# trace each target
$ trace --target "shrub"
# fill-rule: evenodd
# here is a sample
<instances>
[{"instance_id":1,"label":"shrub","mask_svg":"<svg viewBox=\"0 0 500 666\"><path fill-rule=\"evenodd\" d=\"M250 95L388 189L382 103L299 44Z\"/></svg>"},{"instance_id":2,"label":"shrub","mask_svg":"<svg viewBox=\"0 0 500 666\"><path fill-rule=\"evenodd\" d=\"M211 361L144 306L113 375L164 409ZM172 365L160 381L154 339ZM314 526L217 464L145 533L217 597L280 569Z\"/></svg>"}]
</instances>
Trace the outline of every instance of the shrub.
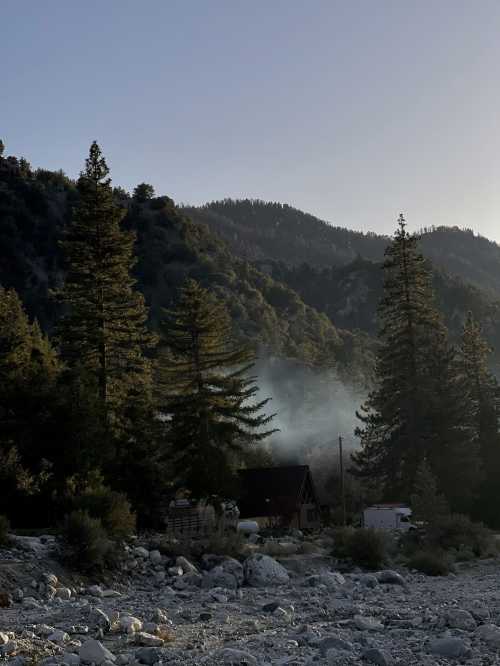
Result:
<instances>
[{"instance_id":1,"label":"shrub","mask_svg":"<svg viewBox=\"0 0 500 666\"><path fill-rule=\"evenodd\" d=\"M377 531L372 529L361 528L354 531L348 540L348 544L349 555L353 562L363 567L371 569L376 569L381 567L387 559L387 547L384 535Z\"/></svg>"},{"instance_id":2,"label":"shrub","mask_svg":"<svg viewBox=\"0 0 500 666\"><path fill-rule=\"evenodd\" d=\"M126 496L122 493L114 491L104 486L90 489L75 498L74 503L75 510L86 512L92 517L100 520L103 526L108 533L110 537L117 539L124 539L128 537L135 531L136 525L136 517Z\"/></svg>"},{"instance_id":3,"label":"shrub","mask_svg":"<svg viewBox=\"0 0 500 666\"><path fill-rule=\"evenodd\" d=\"M453 514L441 518L429 525L427 539L430 545L434 548L443 550L470 551L477 557L484 557L496 555L497 551L495 541L492 532L481 523L476 523L472 521L466 516L459 514Z\"/></svg>"},{"instance_id":4,"label":"shrub","mask_svg":"<svg viewBox=\"0 0 500 666\"><path fill-rule=\"evenodd\" d=\"M334 555L340 558L349 559L355 564L370 569L376 569L381 567L386 560L388 555L386 539L383 534L375 530L362 528L358 529L348 528L344 528L336 531L335 536Z\"/></svg>"},{"instance_id":5,"label":"shrub","mask_svg":"<svg viewBox=\"0 0 500 666\"><path fill-rule=\"evenodd\" d=\"M353 528L345 527L343 528L335 529L333 533L333 539L334 543L333 548L333 555L338 558L343 559L350 557L348 544L351 537L354 532Z\"/></svg>"},{"instance_id":6,"label":"shrub","mask_svg":"<svg viewBox=\"0 0 500 666\"><path fill-rule=\"evenodd\" d=\"M451 570L451 561L448 555L441 551L422 551L424 550L415 552L408 562L408 567L416 570L430 576L434 576L447 575Z\"/></svg>"},{"instance_id":7,"label":"shrub","mask_svg":"<svg viewBox=\"0 0 500 666\"><path fill-rule=\"evenodd\" d=\"M66 557L72 564L85 571L96 568L103 568L112 550L112 545L100 520L92 517L86 511L72 511L66 518L62 530L62 535L64 542L64 549Z\"/></svg>"},{"instance_id":8,"label":"shrub","mask_svg":"<svg viewBox=\"0 0 500 666\"><path fill-rule=\"evenodd\" d=\"M8 519L4 515L0 515L0 546L4 546L8 544L8 533L10 525Z\"/></svg>"}]
</instances>

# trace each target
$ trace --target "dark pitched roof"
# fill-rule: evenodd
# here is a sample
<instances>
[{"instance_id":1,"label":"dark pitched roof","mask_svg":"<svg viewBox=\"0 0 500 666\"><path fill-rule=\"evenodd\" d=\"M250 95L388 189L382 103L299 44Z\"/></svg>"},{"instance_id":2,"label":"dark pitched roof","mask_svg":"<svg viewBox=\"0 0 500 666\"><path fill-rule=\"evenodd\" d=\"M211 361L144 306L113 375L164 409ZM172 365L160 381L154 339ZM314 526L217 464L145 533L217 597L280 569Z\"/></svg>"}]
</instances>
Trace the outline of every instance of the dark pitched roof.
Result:
<instances>
[{"instance_id":1,"label":"dark pitched roof","mask_svg":"<svg viewBox=\"0 0 500 666\"><path fill-rule=\"evenodd\" d=\"M303 502L303 495L307 491L315 497L309 466L284 466L280 467L257 468L240 470L241 491L239 501L240 517L270 516L296 511Z\"/></svg>"}]
</instances>

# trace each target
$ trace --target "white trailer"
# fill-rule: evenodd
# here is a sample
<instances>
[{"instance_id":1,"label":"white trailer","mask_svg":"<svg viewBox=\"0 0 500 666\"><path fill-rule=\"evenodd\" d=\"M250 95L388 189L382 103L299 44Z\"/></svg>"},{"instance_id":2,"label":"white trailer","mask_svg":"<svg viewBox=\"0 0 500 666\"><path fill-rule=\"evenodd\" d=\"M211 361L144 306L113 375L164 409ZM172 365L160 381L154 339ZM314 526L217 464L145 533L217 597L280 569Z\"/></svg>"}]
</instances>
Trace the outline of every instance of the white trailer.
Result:
<instances>
[{"instance_id":1,"label":"white trailer","mask_svg":"<svg viewBox=\"0 0 500 666\"><path fill-rule=\"evenodd\" d=\"M412 511L408 506L399 504L376 504L365 509L363 513L363 524L364 528L406 531L415 527L411 522Z\"/></svg>"}]
</instances>

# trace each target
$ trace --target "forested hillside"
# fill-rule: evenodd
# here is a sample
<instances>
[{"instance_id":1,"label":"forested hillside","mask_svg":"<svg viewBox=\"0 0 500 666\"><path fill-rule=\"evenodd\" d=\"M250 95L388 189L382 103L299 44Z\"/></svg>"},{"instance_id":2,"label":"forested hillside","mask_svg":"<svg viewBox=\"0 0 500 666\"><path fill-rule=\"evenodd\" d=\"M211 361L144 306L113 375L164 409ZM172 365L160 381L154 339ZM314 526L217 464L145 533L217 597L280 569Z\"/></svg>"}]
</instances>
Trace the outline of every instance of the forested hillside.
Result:
<instances>
[{"instance_id":1,"label":"forested hillside","mask_svg":"<svg viewBox=\"0 0 500 666\"><path fill-rule=\"evenodd\" d=\"M306 263L315 268L342 266L350 263L358 257L377 262L381 260L390 238L373 233L362 233L330 224L285 204L248 200L226 200L209 203L202 207L188 209L190 216L196 221L204 221L227 241L232 249L240 255L254 261L275 260L293 266ZM495 243L474 233L471 229L459 229L455 227L434 227L421 230L421 247L424 255L438 267L494 295L500 291L500 247Z\"/></svg>"},{"instance_id":2,"label":"forested hillside","mask_svg":"<svg viewBox=\"0 0 500 666\"><path fill-rule=\"evenodd\" d=\"M150 309L150 321L156 329L163 308L170 307L178 289L189 276L208 287L228 305L236 334L241 338L266 347L270 353L311 362L327 359L332 363L348 364L352 349L358 346L356 337L346 331L338 331L328 318L305 304L295 291L230 252L224 242L204 225L194 224L175 205L169 197L132 197L119 188L114 188L115 199L126 212L123 226L137 233L137 256L136 277ZM16 288L30 316L37 318L45 330L50 331L62 307L53 293L61 284L65 270L60 244L74 207L79 203L76 185L61 172L33 171L27 162L11 157L0 161L0 245L1 249L0 285Z\"/></svg>"}]
</instances>

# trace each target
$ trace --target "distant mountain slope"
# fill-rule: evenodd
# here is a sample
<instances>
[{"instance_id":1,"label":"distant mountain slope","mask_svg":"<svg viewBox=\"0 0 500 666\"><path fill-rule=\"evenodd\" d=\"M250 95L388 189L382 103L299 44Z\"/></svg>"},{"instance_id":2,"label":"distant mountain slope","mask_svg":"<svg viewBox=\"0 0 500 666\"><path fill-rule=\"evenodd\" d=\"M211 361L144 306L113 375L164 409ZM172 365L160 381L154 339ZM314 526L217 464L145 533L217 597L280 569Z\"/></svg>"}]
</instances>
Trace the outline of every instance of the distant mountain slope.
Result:
<instances>
[{"instance_id":1,"label":"distant mountain slope","mask_svg":"<svg viewBox=\"0 0 500 666\"><path fill-rule=\"evenodd\" d=\"M287 205L250 200L224 200L210 203L203 207L187 209L193 220L205 223L227 241L234 252L252 261L275 260L294 267L306 263L316 268L347 265L358 257L374 261L381 261L389 238L372 233L362 233L332 225ZM463 230L453 227L439 227L422 230L421 245L424 255L440 268L469 282L493 295L500 295L500 246L468 230Z\"/></svg>"},{"instance_id":2,"label":"distant mountain slope","mask_svg":"<svg viewBox=\"0 0 500 666\"><path fill-rule=\"evenodd\" d=\"M116 189L117 200L126 210L125 225L137 232L138 263L137 268L138 286L145 294L150 310L151 324L157 328L163 308L171 306L179 287L188 276L195 278L215 292L227 303L237 335L280 356L315 362L322 358L349 368L351 359L362 357L356 336L347 331L338 331L329 318L304 303L296 292L242 259L231 254L225 243L204 225L194 224L180 211L168 197L161 197L140 203L127 195L123 190ZM51 292L62 283L64 268L59 243L78 199L75 183L61 173L39 170L34 173L27 164L10 157L0 159L0 284L17 289L31 315L37 317L46 330L50 330L61 311Z\"/></svg>"}]
</instances>

